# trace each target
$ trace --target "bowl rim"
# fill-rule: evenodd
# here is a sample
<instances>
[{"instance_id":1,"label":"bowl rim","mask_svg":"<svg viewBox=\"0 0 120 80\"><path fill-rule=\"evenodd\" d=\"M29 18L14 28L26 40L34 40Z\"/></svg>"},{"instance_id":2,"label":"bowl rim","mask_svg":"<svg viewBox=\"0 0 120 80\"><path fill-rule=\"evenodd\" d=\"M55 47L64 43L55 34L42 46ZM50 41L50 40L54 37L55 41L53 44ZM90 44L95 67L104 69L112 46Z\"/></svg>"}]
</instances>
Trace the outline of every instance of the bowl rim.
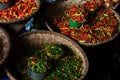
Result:
<instances>
[{"instance_id":1,"label":"bowl rim","mask_svg":"<svg viewBox=\"0 0 120 80\"><path fill-rule=\"evenodd\" d=\"M120 33L120 15L112 8L108 8L110 7L102 6L109 9L113 11L114 12L117 19L119 21L118 30L113 36L104 41L95 43L91 43L77 42L76 40L76 42L84 46L90 47L97 46L104 44L111 41L117 37ZM49 13L49 8L52 8L51 7L52 6L53 7L55 5L57 5L57 3L55 3L50 6L49 7L47 10L46 11L45 16L44 14L45 18L45 24L47 28L51 31L58 32L52 28L55 28L53 27L50 25L49 26L48 17L46 17L47 13L48 11ZM59 2L58 5L60 5ZM71 36L70 38L72 39ZM60 33L60 32L59 31L59 33ZM61 32L61 34L62 34L62 33ZM64 35L64 34L63 33L63 35ZM73 40L75 41L74 39Z\"/></svg>"},{"instance_id":2,"label":"bowl rim","mask_svg":"<svg viewBox=\"0 0 120 80\"><path fill-rule=\"evenodd\" d=\"M80 52L81 50L82 59L84 59L84 66L85 64L83 72L81 73L83 73L81 77L80 75L80 80L84 78L86 76L89 69L89 62L87 56L83 50L79 45L80 44L78 44L74 41L68 37L56 32L51 31L47 30L38 30L40 31L31 32L27 32L20 35L19 38L21 38L25 36L28 36L32 34L46 34L58 36L63 37L61 38L65 39L72 44L74 44L74 46L78 49L79 49ZM8 66L5 66L5 72L9 78L14 79L15 79L14 76L13 77L10 71Z\"/></svg>"},{"instance_id":3,"label":"bowl rim","mask_svg":"<svg viewBox=\"0 0 120 80\"><path fill-rule=\"evenodd\" d=\"M7 50L3 52L5 53L3 53L4 55L3 56L5 57L0 60L0 66L3 65L3 64L9 55L10 50L11 46L11 44L10 41L11 43L10 37L8 33L5 29L0 26L1 31L2 31L7 38L7 44L5 44L5 48L8 48L4 50ZM3 41L4 41L4 40L3 39Z\"/></svg>"}]
</instances>

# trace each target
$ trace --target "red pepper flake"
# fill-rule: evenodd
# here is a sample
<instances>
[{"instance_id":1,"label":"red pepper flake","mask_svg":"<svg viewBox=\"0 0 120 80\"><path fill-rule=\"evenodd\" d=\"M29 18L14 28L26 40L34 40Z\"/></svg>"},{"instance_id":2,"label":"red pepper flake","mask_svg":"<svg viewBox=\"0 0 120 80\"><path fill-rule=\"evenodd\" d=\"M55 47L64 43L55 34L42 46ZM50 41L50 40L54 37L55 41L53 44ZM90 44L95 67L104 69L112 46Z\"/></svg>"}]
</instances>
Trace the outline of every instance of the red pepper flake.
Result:
<instances>
[{"instance_id":1,"label":"red pepper flake","mask_svg":"<svg viewBox=\"0 0 120 80\"><path fill-rule=\"evenodd\" d=\"M15 4L15 5L11 7L4 10L1 10L0 13L0 19L3 20L7 20L5 19L9 20L21 18L23 18L29 15L33 12L33 10L37 9L37 5L35 1L33 0L18 0ZM15 13L13 15L13 12L17 12ZM9 15L6 15L7 14Z\"/></svg>"},{"instance_id":2,"label":"red pepper flake","mask_svg":"<svg viewBox=\"0 0 120 80\"><path fill-rule=\"evenodd\" d=\"M103 35L102 34L99 38L100 41L105 41L106 39L107 38Z\"/></svg>"},{"instance_id":3,"label":"red pepper flake","mask_svg":"<svg viewBox=\"0 0 120 80\"><path fill-rule=\"evenodd\" d=\"M106 40L114 35L117 31L118 26L119 22L115 16L114 12L113 12L109 9L103 8L98 10L96 14L96 17L95 17L89 20L91 20L95 21L92 24L87 21L87 20L90 18L86 19L89 15L88 16L89 12L88 10L82 10L80 9L82 8L77 6L73 6L72 8L71 6L71 9L65 11L65 15L59 16L55 16L53 20L54 23L53 24L62 31L60 32L72 38L77 41L83 40L81 41L88 43L92 43L101 42ZM79 28L71 28L70 25L69 25L67 20L65 20L65 18L67 15L67 18L72 18L73 21L79 21L79 22L83 20L86 20L86 22L83 22L83 25ZM94 1L94 0L93 1L93 2L90 2L89 1L85 3L85 5L81 6L83 7L87 7L89 10L92 6L93 9L93 7L97 7L96 3L94 3ZM72 15L69 13L72 12ZM77 18L76 16L77 14ZM93 21L89 21L91 22Z\"/></svg>"},{"instance_id":4,"label":"red pepper flake","mask_svg":"<svg viewBox=\"0 0 120 80\"><path fill-rule=\"evenodd\" d=\"M10 0L0 0L0 2L5 3L3 2L8 2Z\"/></svg>"}]
</instances>

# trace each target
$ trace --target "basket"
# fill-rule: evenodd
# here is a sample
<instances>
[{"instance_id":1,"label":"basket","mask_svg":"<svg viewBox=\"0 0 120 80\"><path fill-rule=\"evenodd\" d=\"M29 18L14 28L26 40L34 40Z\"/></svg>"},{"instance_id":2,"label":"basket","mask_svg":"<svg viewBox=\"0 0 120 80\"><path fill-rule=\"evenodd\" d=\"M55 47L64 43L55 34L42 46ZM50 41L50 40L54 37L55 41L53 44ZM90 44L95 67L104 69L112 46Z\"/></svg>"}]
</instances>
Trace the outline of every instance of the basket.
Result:
<instances>
[{"instance_id":1,"label":"basket","mask_svg":"<svg viewBox=\"0 0 120 80\"><path fill-rule=\"evenodd\" d=\"M32 45L33 45L33 44L37 46L37 45L39 46L40 44L47 43L61 44L66 46L70 48L75 51L76 51L77 55L81 56L83 61L83 69L82 74L80 78L80 80L84 78L86 75L88 71L88 67L89 63L88 65L88 60L86 55L80 46L75 42L69 38L65 36L55 32L44 30L39 30L41 31L32 32L28 32L24 33L21 35L20 36L18 39L17 43L21 43L19 45L19 49L23 48L24 50L27 46ZM16 78L14 73L12 74L13 71L10 70L10 68L6 68L5 71L8 77L12 80L14 80Z\"/></svg>"},{"instance_id":2,"label":"basket","mask_svg":"<svg viewBox=\"0 0 120 80\"><path fill-rule=\"evenodd\" d=\"M15 23L27 20L29 18L35 14L35 12L36 14L39 9L41 4L40 0L34 0L37 6L37 8L33 10L30 14L26 15L23 17L10 19L0 19L0 23L5 24ZM16 2L13 0L10 1L14 2L14 4L8 8L10 8L13 7L15 3L16 5L17 4L17 0ZM18 1L19 1L20 0L18 0ZM19 11L20 11L20 10L19 9ZM15 12L15 11L14 10L14 12ZM13 14L14 14L14 13L13 12ZM25 13L24 12L24 14L25 14Z\"/></svg>"},{"instance_id":3,"label":"basket","mask_svg":"<svg viewBox=\"0 0 120 80\"><path fill-rule=\"evenodd\" d=\"M61 33L61 31L53 24L52 23L51 19L52 21L54 17L54 16L63 14L63 11L75 5L81 5L85 3L86 1L90 1L88 0L73 0L75 1L69 0L60 0L59 2L55 2L55 3L50 5L50 6L47 10L44 16L45 16L45 23L47 27L50 31L53 31ZM97 46L102 44L107 43L111 41L117 37L120 32L120 17L118 13L114 10L111 8L108 9L112 10L115 14L115 16L119 22L119 24L117 25L119 25L116 33L111 37L106 40L99 42L92 43L82 42L77 42L80 44L84 46L90 47L93 46ZM107 8L106 6L105 8Z\"/></svg>"},{"instance_id":4,"label":"basket","mask_svg":"<svg viewBox=\"0 0 120 80\"><path fill-rule=\"evenodd\" d=\"M10 49L10 38L7 32L6 33L6 29L5 31L0 25L0 45L2 46L2 50L3 49L1 54L0 55L0 66L4 63L8 56Z\"/></svg>"}]
</instances>

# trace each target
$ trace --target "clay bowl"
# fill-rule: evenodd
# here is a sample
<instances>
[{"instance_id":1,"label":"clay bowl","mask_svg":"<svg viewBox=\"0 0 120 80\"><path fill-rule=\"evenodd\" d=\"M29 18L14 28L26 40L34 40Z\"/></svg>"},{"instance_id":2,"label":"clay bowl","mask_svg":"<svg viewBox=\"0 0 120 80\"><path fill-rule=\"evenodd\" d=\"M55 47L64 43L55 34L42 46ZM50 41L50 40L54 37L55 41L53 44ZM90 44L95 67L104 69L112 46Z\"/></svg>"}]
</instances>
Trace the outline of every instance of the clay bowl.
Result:
<instances>
[{"instance_id":1,"label":"clay bowl","mask_svg":"<svg viewBox=\"0 0 120 80\"><path fill-rule=\"evenodd\" d=\"M45 19L45 23L48 29L51 31L59 32L59 33L63 34L59 28L55 25L54 25L52 21L54 19L54 15L55 16L63 15L65 10L70 8L75 5L78 6L80 6L84 4L85 3L87 3L85 2L90 0L74 0L76 1L68 0L64 0L66 1L63 0L62 1L56 2L55 3L50 5L50 6L46 11L45 16L44 14ZM73 37L72 39L78 43L84 46L90 47L95 46L99 46L99 45L107 43L113 40L119 35L120 31L120 17L118 13L114 10L111 8L107 8L109 7L101 6L107 9L109 9L113 12L115 16L118 21L117 29L115 34L103 41L97 41L99 42L96 41L95 43L91 42L86 42L82 41L84 42L76 41ZM71 38L70 35L69 37Z\"/></svg>"}]
</instances>

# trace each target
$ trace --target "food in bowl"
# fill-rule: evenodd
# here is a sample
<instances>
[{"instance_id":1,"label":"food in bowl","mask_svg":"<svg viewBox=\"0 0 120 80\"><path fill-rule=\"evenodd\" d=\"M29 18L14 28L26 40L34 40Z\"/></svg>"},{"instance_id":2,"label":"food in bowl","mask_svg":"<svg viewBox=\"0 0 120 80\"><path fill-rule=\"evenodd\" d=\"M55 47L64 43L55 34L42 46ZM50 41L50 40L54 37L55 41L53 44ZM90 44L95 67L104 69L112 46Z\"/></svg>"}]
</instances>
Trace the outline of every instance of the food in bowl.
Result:
<instances>
[{"instance_id":1,"label":"food in bowl","mask_svg":"<svg viewBox=\"0 0 120 80\"><path fill-rule=\"evenodd\" d=\"M30 48L28 53L31 55L27 55L27 57L25 59L27 67L32 71L37 73L40 72L45 72L49 69L51 68L50 61L50 59L47 55L45 49L43 45L41 45L41 46L37 48L38 47L32 46L30 47L32 48Z\"/></svg>"},{"instance_id":2,"label":"food in bowl","mask_svg":"<svg viewBox=\"0 0 120 80\"><path fill-rule=\"evenodd\" d=\"M35 1L36 0L19 0L17 1L16 1L14 5L6 9L1 10L0 13L0 20L3 21L11 20L23 18L32 14L33 12L33 11L37 10L38 6Z\"/></svg>"},{"instance_id":3,"label":"food in bowl","mask_svg":"<svg viewBox=\"0 0 120 80\"><path fill-rule=\"evenodd\" d=\"M94 0L90 1L92 0L88 1L82 5L75 5L71 7L66 9L67 10L63 10L65 11L59 15L54 16L53 21L52 19L52 23L58 30L59 28L60 33L64 34L65 35L70 37L76 41L80 43L100 43L106 41L111 38L116 34L118 33L119 24L119 20L116 17L114 11L109 8L107 8L101 5L98 5ZM79 26L74 26L74 27L70 25L69 19L70 19L74 22L81 23L81 25ZM83 10L80 9L85 9Z\"/></svg>"},{"instance_id":4,"label":"food in bowl","mask_svg":"<svg viewBox=\"0 0 120 80\"><path fill-rule=\"evenodd\" d=\"M30 46L29 50L28 51L24 56L20 54L22 59L22 62L17 65L17 67L19 70L19 71L22 75L21 79L23 80L30 79L30 80L34 78L30 78L32 77L28 75L25 67L27 66L32 72L39 73L44 73L48 71L49 71L45 77L42 78L46 80L54 80L54 78L53 77L49 78L49 77L52 76L50 75L55 73L52 71L56 71L55 72L62 69L62 70L64 69L63 73L61 70L61 75L56 76L56 79L68 79L72 78L71 79L75 78L76 79L80 78L83 69L81 68L83 67L82 64L83 64L82 59L80 56L76 55L76 52L63 45L57 44L51 44L45 43L47 44L42 44L38 47L34 46ZM67 69L69 73L68 74L67 76ZM70 77L71 72L73 75Z\"/></svg>"},{"instance_id":5,"label":"food in bowl","mask_svg":"<svg viewBox=\"0 0 120 80\"><path fill-rule=\"evenodd\" d=\"M53 44L49 45L50 44L46 44L45 47L47 49L45 49L47 53L47 56L54 60L57 60L65 53L63 49L65 47L61 45L62 46L55 44L57 45Z\"/></svg>"},{"instance_id":6,"label":"food in bowl","mask_svg":"<svg viewBox=\"0 0 120 80\"><path fill-rule=\"evenodd\" d=\"M83 63L81 57L79 56L74 55L72 56L66 56L60 59L60 60L56 66L56 68L47 76L48 77L43 80L78 80L80 77L82 73L83 67L81 64Z\"/></svg>"},{"instance_id":7,"label":"food in bowl","mask_svg":"<svg viewBox=\"0 0 120 80\"><path fill-rule=\"evenodd\" d=\"M10 0L0 0L1 3L8 2Z\"/></svg>"}]
</instances>

